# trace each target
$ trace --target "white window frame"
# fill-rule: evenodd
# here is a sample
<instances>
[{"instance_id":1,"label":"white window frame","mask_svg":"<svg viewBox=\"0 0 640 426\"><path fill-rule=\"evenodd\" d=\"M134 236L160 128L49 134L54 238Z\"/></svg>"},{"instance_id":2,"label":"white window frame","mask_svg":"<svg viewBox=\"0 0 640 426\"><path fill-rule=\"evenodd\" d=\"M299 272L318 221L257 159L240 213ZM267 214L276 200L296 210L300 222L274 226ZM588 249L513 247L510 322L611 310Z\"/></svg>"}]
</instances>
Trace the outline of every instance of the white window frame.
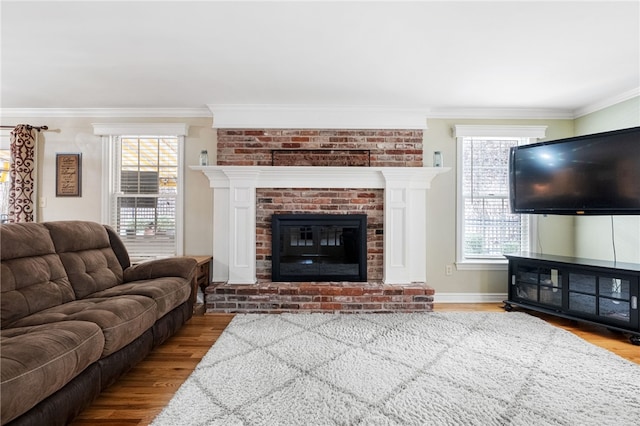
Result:
<instances>
[{"instance_id":1,"label":"white window frame","mask_svg":"<svg viewBox=\"0 0 640 426\"><path fill-rule=\"evenodd\" d=\"M460 270L507 270L507 258L478 258L468 259L464 257L464 204L462 183L463 183L463 154L462 150L463 138L467 137L508 138L529 138L528 143L533 143L540 139L545 138L547 126L505 125L455 125L453 131L456 141L457 153L456 168L457 172L456 181L457 192L456 203L456 268ZM537 246L537 221L529 219L529 249Z\"/></svg>"},{"instance_id":2,"label":"white window frame","mask_svg":"<svg viewBox=\"0 0 640 426\"><path fill-rule=\"evenodd\" d=\"M185 169L184 160L185 138L188 133L188 125L184 123L133 123L113 124L93 123L94 134L102 137L102 200L101 217L102 223L111 224L112 212L112 196L114 192L113 183L113 174L115 169L117 157L116 148L116 140L123 136L150 137L178 137L178 167L176 209L176 227L175 231L176 255L180 256L184 255L184 181Z\"/></svg>"},{"instance_id":3,"label":"white window frame","mask_svg":"<svg viewBox=\"0 0 640 426\"><path fill-rule=\"evenodd\" d=\"M0 150L7 151L7 153L10 157L10 135L11 129L0 129ZM6 196L6 200L1 200L6 204L8 204L8 191L4 195ZM37 209L34 209L34 214L37 212ZM36 216L34 215L34 220L36 220ZM9 212L5 212L6 215ZM6 184L9 185L9 183Z\"/></svg>"}]
</instances>

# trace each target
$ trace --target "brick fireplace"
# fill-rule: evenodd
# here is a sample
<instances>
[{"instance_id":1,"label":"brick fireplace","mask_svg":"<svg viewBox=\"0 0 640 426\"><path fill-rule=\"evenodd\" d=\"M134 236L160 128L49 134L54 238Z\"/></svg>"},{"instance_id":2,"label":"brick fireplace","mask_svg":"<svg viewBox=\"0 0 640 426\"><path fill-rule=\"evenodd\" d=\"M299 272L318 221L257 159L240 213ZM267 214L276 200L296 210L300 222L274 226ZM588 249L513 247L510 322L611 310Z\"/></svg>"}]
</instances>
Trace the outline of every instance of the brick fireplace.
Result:
<instances>
[{"instance_id":1,"label":"brick fireplace","mask_svg":"<svg viewBox=\"0 0 640 426\"><path fill-rule=\"evenodd\" d=\"M365 213L367 217L367 279L374 282L381 282L383 278L383 215L384 195L382 189L322 188L289 189L275 188L256 188L256 195L256 277L259 282L268 282L271 278L271 246L272 242L271 221L273 214L291 213L330 214L358 214Z\"/></svg>"},{"instance_id":2,"label":"brick fireplace","mask_svg":"<svg viewBox=\"0 0 640 426\"><path fill-rule=\"evenodd\" d=\"M447 169L422 167L422 130L218 129L217 166L191 167L206 174L214 193L214 211L213 284L206 291L207 312L279 312L297 310L334 312L432 310L433 290L426 285L426 252L426 192L433 178ZM367 214L367 282L275 283L271 281L271 216L275 214L294 213ZM366 161L367 165L348 166L341 163L347 161ZM331 157L329 152L358 152L347 156Z\"/></svg>"}]
</instances>

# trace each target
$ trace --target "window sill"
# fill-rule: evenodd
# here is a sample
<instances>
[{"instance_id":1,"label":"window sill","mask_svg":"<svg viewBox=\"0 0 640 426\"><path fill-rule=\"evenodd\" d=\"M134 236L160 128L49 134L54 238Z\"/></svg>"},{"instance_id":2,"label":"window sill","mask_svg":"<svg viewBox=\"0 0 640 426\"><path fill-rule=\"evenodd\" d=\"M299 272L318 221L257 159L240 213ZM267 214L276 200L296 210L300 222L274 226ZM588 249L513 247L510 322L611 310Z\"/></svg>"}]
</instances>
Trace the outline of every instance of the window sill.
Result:
<instances>
[{"instance_id":1,"label":"window sill","mask_svg":"<svg viewBox=\"0 0 640 426\"><path fill-rule=\"evenodd\" d=\"M472 260L456 261L456 270L474 270L507 271L508 267L508 261L505 259L492 260L484 259L476 259Z\"/></svg>"}]
</instances>

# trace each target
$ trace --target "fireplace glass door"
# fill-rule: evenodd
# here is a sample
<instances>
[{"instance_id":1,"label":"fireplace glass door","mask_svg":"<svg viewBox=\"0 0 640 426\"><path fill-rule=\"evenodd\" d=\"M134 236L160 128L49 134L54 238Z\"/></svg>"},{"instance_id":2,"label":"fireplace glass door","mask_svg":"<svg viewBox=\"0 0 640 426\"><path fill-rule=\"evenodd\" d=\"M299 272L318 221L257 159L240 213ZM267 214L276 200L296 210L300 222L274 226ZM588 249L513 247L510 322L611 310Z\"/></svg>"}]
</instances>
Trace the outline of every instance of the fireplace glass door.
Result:
<instances>
[{"instance_id":1,"label":"fireplace glass door","mask_svg":"<svg viewBox=\"0 0 640 426\"><path fill-rule=\"evenodd\" d=\"M294 282L307 281L366 281L366 215L339 215L294 214L290 215L273 215L272 222L272 281L290 281Z\"/></svg>"}]
</instances>

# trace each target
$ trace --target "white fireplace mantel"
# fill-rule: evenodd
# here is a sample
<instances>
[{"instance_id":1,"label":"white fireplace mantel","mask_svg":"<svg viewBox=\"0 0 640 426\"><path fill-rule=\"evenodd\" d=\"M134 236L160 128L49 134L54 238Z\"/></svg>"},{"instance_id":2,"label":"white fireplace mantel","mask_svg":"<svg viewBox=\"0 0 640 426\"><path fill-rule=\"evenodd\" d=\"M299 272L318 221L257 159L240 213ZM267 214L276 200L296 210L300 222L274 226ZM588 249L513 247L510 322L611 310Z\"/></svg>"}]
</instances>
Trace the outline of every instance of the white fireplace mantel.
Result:
<instances>
[{"instance_id":1,"label":"white fireplace mantel","mask_svg":"<svg viewBox=\"0 0 640 426\"><path fill-rule=\"evenodd\" d=\"M231 284L256 284L256 188L345 188L384 189L384 272L383 281L388 284L406 284L426 281L426 193L434 177L451 169L440 167L328 167L306 166L190 166L192 170L200 171L208 177L214 192L213 203L213 257L214 261L213 278L216 282L225 281Z\"/></svg>"}]
</instances>

